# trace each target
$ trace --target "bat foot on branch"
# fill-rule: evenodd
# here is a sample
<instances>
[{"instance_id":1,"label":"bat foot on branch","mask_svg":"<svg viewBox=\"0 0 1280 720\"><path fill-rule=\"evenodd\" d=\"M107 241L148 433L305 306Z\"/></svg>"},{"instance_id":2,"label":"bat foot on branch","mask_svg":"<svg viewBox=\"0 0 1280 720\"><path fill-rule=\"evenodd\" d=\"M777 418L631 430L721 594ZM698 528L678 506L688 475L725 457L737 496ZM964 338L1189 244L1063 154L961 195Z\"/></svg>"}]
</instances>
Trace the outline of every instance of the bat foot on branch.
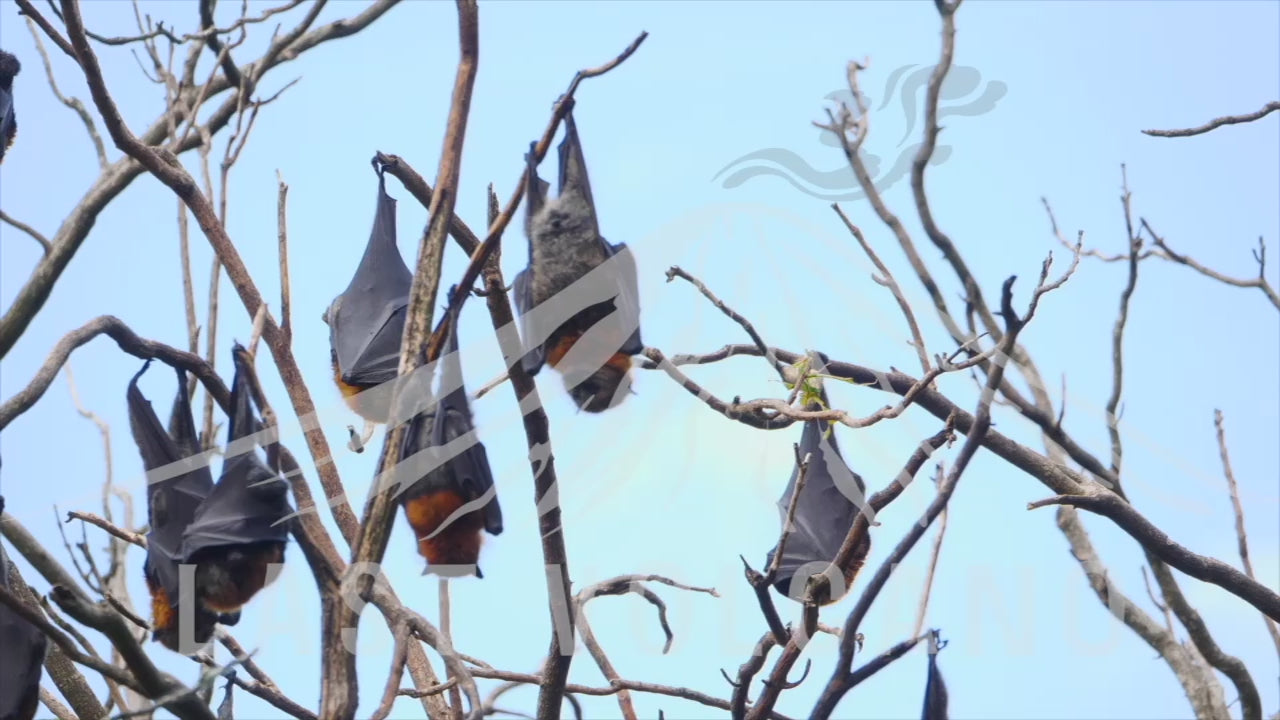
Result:
<instances>
[{"instance_id":1,"label":"bat foot on branch","mask_svg":"<svg viewBox=\"0 0 1280 720\"><path fill-rule=\"evenodd\" d=\"M471 290L472 295L476 297L485 298L489 297L494 291L473 287ZM510 292L514 286L514 283L506 286L501 289L501 294L505 294Z\"/></svg>"}]
</instances>

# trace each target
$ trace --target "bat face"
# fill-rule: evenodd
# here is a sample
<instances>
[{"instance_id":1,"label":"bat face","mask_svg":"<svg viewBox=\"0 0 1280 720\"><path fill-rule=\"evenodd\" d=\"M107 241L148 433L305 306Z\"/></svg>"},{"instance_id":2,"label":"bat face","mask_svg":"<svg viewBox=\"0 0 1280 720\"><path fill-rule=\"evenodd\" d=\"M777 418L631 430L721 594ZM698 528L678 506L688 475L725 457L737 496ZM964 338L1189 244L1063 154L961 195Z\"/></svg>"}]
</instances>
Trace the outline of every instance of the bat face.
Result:
<instances>
[{"instance_id":1,"label":"bat face","mask_svg":"<svg viewBox=\"0 0 1280 720\"><path fill-rule=\"evenodd\" d=\"M360 391L397 378L401 344L412 277L398 250L396 236L396 201L385 193L385 179L381 167L375 167L379 177L377 206L372 231L362 259L348 287L331 304L324 316L330 328L331 357L336 382L350 406L367 420L385 423L389 410L387 403L353 398Z\"/></svg>"},{"instance_id":2,"label":"bat face","mask_svg":"<svg viewBox=\"0 0 1280 720\"><path fill-rule=\"evenodd\" d=\"M794 526L787 534L774 588L781 594L799 602L803 601L809 576L822 573L835 558L859 511L854 499L865 503L865 486L860 476L850 470L841 457L828 423L814 420L805 423L800 444L801 457L809 454L809 464L794 516ZM829 578L832 592L816 599L822 605L837 601L847 592L870 549L869 536L864 536L864 541L856 548L849 566L840 569L844 579ZM777 504L784 524L799 477L798 465L793 471L786 489ZM777 547L767 554L766 565L772 564ZM821 409L817 403L810 403L809 410ZM826 404L826 393L821 391L822 404Z\"/></svg>"},{"instance_id":3,"label":"bat face","mask_svg":"<svg viewBox=\"0 0 1280 720\"><path fill-rule=\"evenodd\" d=\"M597 413L621 403L630 392L631 356L644 350L639 327L639 293L634 259L625 243L613 244L601 236L583 153L571 107L565 116L565 136L559 147L559 195L547 200L548 183L538 176L532 151L526 157L529 178L525 227L530 249L528 267L516 276L513 287L526 350L522 363L526 371L534 375L547 363L562 373L566 389L580 409ZM599 298L602 282L611 290ZM590 277L587 286L580 284Z\"/></svg>"},{"instance_id":4,"label":"bat face","mask_svg":"<svg viewBox=\"0 0 1280 720\"><path fill-rule=\"evenodd\" d=\"M16 137L17 126L12 91L12 82L21 70L20 62L13 54L0 50L0 162Z\"/></svg>"},{"instance_id":5,"label":"bat face","mask_svg":"<svg viewBox=\"0 0 1280 720\"><path fill-rule=\"evenodd\" d=\"M207 465L201 462L187 472L178 472L167 478L152 477L152 471L201 453L188 396L185 372L177 369L178 389L167 431L161 424L149 401L143 396L136 383L151 365L149 359L130 382L127 389L127 403L131 432L148 476L147 492L150 527L144 573L151 596L153 639L174 651L180 651L179 608L182 598L179 577L180 553L184 532L195 517L197 509L213 489L212 475ZM195 604L193 637L195 644L202 645L209 640L218 616ZM194 597L189 589L187 602L192 602Z\"/></svg>"},{"instance_id":6,"label":"bat face","mask_svg":"<svg viewBox=\"0 0 1280 720\"><path fill-rule=\"evenodd\" d=\"M198 600L211 611L235 613L259 590L274 579L272 564L282 563L290 525L284 519L291 514L287 483L266 465L256 452L260 442L250 436L263 429L253 412L244 348L236 344L232 352L236 369L231 392L232 412L229 422L227 448L221 474L216 485L197 510L194 518L183 534L182 555L184 561L196 565L195 583Z\"/></svg>"},{"instance_id":7,"label":"bat face","mask_svg":"<svg viewBox=\"0 0 1280 720\"><path fill-rule=\"evenodd\" d=\"M428 561L427 572L448 576L473 574L484 577L477 565L483 530L495 536L502 533L502 516L485 448L476 437L462 376L457 343L458 312L453 309L450 321L449 335L441 365L441 399L434 409L421 413L410 420L398 462L404 464L419 462L436 466L418 475L418 479L400 495L405 515L418 540L419 553Z\"/></svg>"},{"instance_id":8,"label":"bat face","mask_svg":"<svg viewBox=\"0 0 1280 720\"><path fill-rule=\"evenodd\" d=\"M39 686L48 641L45 635L12 610L8 605L0 604L0 655L0 720L33 720L37 709ZM0 546L0 585L12 592L14 588L9 578L8 559L2 543Z\"/></svg>"}]
</instances>

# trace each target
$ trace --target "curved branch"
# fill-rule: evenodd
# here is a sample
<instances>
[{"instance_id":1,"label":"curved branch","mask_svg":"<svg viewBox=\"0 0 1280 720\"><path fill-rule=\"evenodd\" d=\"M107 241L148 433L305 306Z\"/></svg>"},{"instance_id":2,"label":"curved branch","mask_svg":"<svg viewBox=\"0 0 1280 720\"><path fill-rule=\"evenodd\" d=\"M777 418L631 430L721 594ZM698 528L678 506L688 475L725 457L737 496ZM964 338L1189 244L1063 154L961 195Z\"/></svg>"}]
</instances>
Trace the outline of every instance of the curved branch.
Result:
<instances>
[{"instance_id":1,"label":"curved branch","mask_svg":"<svg viewBox=\"0 0 1280 720\"><path fill-rule=\"evenodd\" d=\"M63 337L54 347L49 356L28 385L0 405L0 430L4 429L17 417L31 408L46 391L73 351L103 333L112 338L123 351L141 359L157 359L173 367L181 368L198 378L224 408L229 404L229 392L223 382L200 356L157 342L139 337L117 317L105 315L94 319Z\"/></svg>"},{"instance_id":2,"label":"curved branch","mask_svg":"<svg viewBox=\"0 0 1280 720\"><path fill-rule=\"evenodd\" d=\"M1280 621L1280 595L1220 560L1197 554L1177 543L1116 494L1101 488L1084 490L1086 494L1063 494L1027 504L1028 510L1053 505L1066 505L1083 509L1109 518L1146 549L1170 565L1193 577L1216 585L1244 600L1272 619Z\"/></svg>"},{"instance_id":3,"label":"curved branch","mask_svg":"<svg viewBox=\"0 0 1280 720\"><path fill-rule=\"evenodd\" d=\"M1240 115L1218 117L1200 126L1186 129L1162 130L1142 130L1144 134L1156 137L1188 137L1203 134L1224 126L1252 122L1258 120L1275 111L1280 110L1280 101L1273 101L1268 103L1259 110L1251 113Z\"/></svg>"}]
</instances>

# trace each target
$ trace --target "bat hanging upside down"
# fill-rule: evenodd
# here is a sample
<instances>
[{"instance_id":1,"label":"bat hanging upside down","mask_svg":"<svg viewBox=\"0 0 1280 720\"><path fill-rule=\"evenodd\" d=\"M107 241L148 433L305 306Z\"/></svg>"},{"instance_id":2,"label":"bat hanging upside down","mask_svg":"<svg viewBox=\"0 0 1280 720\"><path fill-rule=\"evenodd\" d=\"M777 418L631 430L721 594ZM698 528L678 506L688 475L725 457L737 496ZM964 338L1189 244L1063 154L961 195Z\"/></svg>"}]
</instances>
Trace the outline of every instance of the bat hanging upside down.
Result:
<instances>
[{"instance_id":1,"label":"bat hanging upside down","mask_svg":"<svg viewBox=\"0 0 1280 720\"><path fill-rule=\"evenodd\" d=\"M0 603L0 720L31 720L36 716L43 665L49 641L44 633L4 603ZM18 589L9 580L8 558L0 542L0 586L21 599ZM0 495L0 513L4 513L4 500Z\"/></svg>"},{"instance_id":2,"label":"bat hanging upside down","mask_svg":"<svg viewBox=\"0 0 1280 720\"><path fill-rule=\"evenodd\" d=\"M529 240L529 266L517 275L512 286L527 351L522 361L526 371L534 376L545 362L561 372L567 390L579 408L596 414L621 403L631 391L631 356L642 352L638 287L635 262L625 243L611 244L601 236L582 149L572 113L572 98L564 117L565 135L559 147L559 195L548 201L549 183L538 177L532 147L526 158L528 173L525 232Z\"/></svg>"},{"instance_id":3,"label":"bat hanging upside down","mask_svg":"<svg viewBox=\"0 0 1280 720\"><path fill-rule=\"evenodd\" d=\"M147 587L152 599L152 639L177 652L181 652L179 563L183 534L195 516L197 509L214 488L212 474L207 464L201 460L196 468L168 477L153 477L154 471L201 453L189 399L185 372L177 368L178 389L167 430L160 422L151 404L142 394L136 384L151 364L149 359L129 383L126 397L131 432L148 476L147 493L150 530L147 536L147 551L143 569ZM195 602L191 639L198 648L210 639L215 623L235 625L239 615L221 616Z\"/></svg>"},{"instance_id":4,"label":"bat hanging upside down","mask_svg":"<svg viewBox=\"0 0 1280 720\"><path fill-rule=\"evenodd\" d=\"M401 345L413 276L398 250L396 234L396 201L386 193L384 170L375 157L374 168L379 177L377 205L373 227L364 253L349 286L333 300L323 317L330 329L331 362L335 381L349 407L368 422L384 423L388 420L392 386L388 384L398 376Z\"/></svg>"},{"instance_id":5,"label":"bat hanging upside down","mask_svg":"<svg viewBox=\"0 0 1280 720\"><path fill-rule=\"evenodd\" d=\"M402 467L418 461L427 462L450 455L449 459L424 473L413 473L418 479L399 496L405 515L417 539L419 553L428 562L425 572L448 577L472 574L483 579L478 560L484 531L496 536L502 533L502 515L485 449L476 436L463 381L457 338L458 310L451 308L447 341L441 361L439 401L435 408L419 414L409 421L397 467Z\"/></svg>"},{"instance_id":6,"label":"bat hanging upside down","mask_svg":"<svg viewBox=\"0 0 1280 720\"><path fill-rule=\"evenodd\" d=\"M831 425L827 421L813 420L805 422L799 449L801 458L808 454L810 458L803 487L796 507L793 527L785 536L785 543L774 584L776 592L803 603L809 576L823 574L835 559L859 511L859 503L866 503L865 485L861 477L847 466L841 456ZM838 569L843 576L843 587L838 579L828 576L829 586L817 599L819 605L828 605L841 599L850 589L870 550L870 536L866 533L854 550L847 565ZM793 471L787 486L777 504L784 526L800 474L798 465ZM810 402L806 410L822 410L829 406L825 389L819 388L820 402ZM766 567L771 566L777 551L777 546L766 555ZM819 371L827 358L819 353Z\"/></svg>"},{"instance_id":7,"label":"bat hanging upside down","mask_svg":"<svg viewBox=\"0 0 1280 720\"><path fill-rule=\"evenodd\" d=\"M229 421L227 448L220 478L210 494L201 504L184 534L182 549L183 562L196 565L195 584L197 600L209 610L222 613L235 613L274 578L271 567L282 564L290 527L288 519L293 513L288 498L289 485L257 455L257 440L249 440L249 447L234 447L236 441L248 438L263 429L254 414L248 379L247 352L238 344L233 347L233 357L236 369L231 391L232 412Z\"/></svg>"}]
</instances>

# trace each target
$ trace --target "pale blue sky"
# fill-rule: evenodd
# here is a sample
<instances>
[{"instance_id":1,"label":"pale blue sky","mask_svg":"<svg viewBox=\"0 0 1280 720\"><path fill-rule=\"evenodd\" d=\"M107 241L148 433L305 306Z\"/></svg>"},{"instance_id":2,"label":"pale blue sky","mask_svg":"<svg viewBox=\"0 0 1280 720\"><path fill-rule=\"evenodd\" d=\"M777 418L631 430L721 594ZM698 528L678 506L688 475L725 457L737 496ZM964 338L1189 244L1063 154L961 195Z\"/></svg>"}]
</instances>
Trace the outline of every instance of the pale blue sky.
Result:
<instances>
[{"instance_id":1,"label":"pale blue sky","mask_svg":"<svg viewBox=\"0 0 1280 720\"><path fill-rule=\"evenodd\" d=\"M492 181L504 202L520 174L522 157L575 70L605 62L645 29L651 37L624 67L580 87L576 110L604 234L633 248L640 271L643 340L667 353L708 351L746 337L686 283L664 283L663 270L679 263L754 322L769 343L884 368L916 365L898 309L832 211L779 177L760 177L728 190L712 178L733 159L762 148L789 148L826 172L842 166L841 152L818 141L826 94L844 89L846 61L871 56L862 84L877 109L893 69L937 62L940 23L931 3L504 3L481 3L479 72L467 134L458 211L475 229L484 226L485 186ZM1279 6L1264 2L973 2L959 10L956 62L1008 87L991 113L947 118L940 141L952 154L927 177L934 212L992 298L1010 273L1021 305L1048 250L1066 267L1039 200L1048 196L1066 233L1111 253L1124 250L1119 163L1127 163L1134 208L1176 247L1233 276L1256 272L1249 252L1261 234L1280 257L1277 116L1190 139L1147 138L1140 129L1190 126L1277 99ZM620 573L655 572L721 591L719 599L661 588L677 639L667 657L651 607L636 597L597 599L588 611L594 628L623 676L730 695L718 668L737 669L764 627L736 555L760 564L779 530L775 501L787 481L799 428L767 433L725 421L659 373L642 372L627 403L603 415L575 414L554 373L539 380L550 418L575 589ZM367 163L375 150L399 154L433 178L457 58L454 4L406 1L361 35L328 44L270 73L265 93L300 75L303 80L263 113L232 179L229 232L265 296L276 306L275 169L288 181L295 350L358 510L377 456L344 451L349 413L330 382L323 309L345 286L370 230L377 182ZM1026 512L1025 503L1051 494L1037 482L982 451L956 491L928 622L951 641L940 658L955 718L1187 718L1191 711L1169 668L1095 599L1048 510ZM1126 343L1125 480L1135 504L1188 548L1239 563L1211 417L1223 409L1260 581L1279 585L1277 315L1259 291L1222 287L1183 268L1155 261L1142 265ZM160 183L143 176L109 207L0 371L3 397L23 387L60 336L101 313L117 315L142 336L185 346L174 198ZM459 649L511 670L536 671L550 634L525 439L510 389L504 386L473 404L502 501L506 532L485 542L485 579L454 582L455 641ZM15 91L20 135L3 168L0 208L50 235L98 172L80 120L54 100L16 5L0 2L0 44L24 61ZM1068 286L1046 298L1023 340L1038 360L1056 400L1067 372L1067 427L1098 456L1108 454L1102 409L1110 388L1110 337L1124 268L1086 260ZM94 510L103 467L97 429L76 416L61 376L37 406L13 423L2 442L7 507L52 547L60 547L49 504ZM318 700L318 603L302 554L291 545L285 575L251 604L234 633L291 696L313 708ZM141 466L126 429L124 386L141 363L101 338L72 355L82 402L112 424L116 480L143 496ZM1280 709L1277 657L1254 610L1214 587L1182 578L1222 647L1250 666L1268 714ZM937 421L920 410L866 430L839 430L843 454L874 488L884 486ZM849 694L837 717L919 717L926 661L923 646ZM862 627L868 658L910 634L932 530L892 580ZM843 203L911 296L933 353L952 349L895 242L862 200ZM155 115L163 98L124 49L97 49L118 103L136 131ZM1105 520L1085 519L1116 583L1149 613L1138 546ZM402 599L434 619L437 594L399 520L386 559ZM762 360L741 359L689 372L721 397L776 395L782 389ZM482 302L465 309L460 336L467 382L474 389L500 371L500 356ZM383 622L371 609L361 626L362 718L376 706L392 647ZM34 241L6 226L0 228L0 305L7 307L40 253ZM932 496L924 481L879 517L870 562L876 567ZM820 636L807 651L816 664L807 682L782 696L778 711L804 716L831 672L835 640ZM867 148L891 167L909 121L897 101L874 113ZM247 340L251 321L228 284L223 284L217 364L226 371L232 339ZM427 212L392 178L387 191L398 200L401 252L412 259ZM905 179L885 193L939 278L951 278L917 224ZM133 15L124 1L85 3L86 23L103 34L131 34ZM643 716L718 718L723 712L673 699L636 696ZM305 453L276 372L262 374L295 453ZM887 401L879 391L831 387L834 402L863 415ZM202 321L211 249L192 223L195 279ZM506 277L524 264L523 210L506 237ZM181 3L144 3L151 15L190 27L194 14ZM68 58L53 53L61 89L90 101ZM167 411L172 376L151 372L142 382L146 395ZM1027 423L998 408L998 429L1041 449ZM968 406L977 398L971 379L951 375L941 388ZM167 669L193 680L191 663L153 643L152 653ZM573 682L604 682L585 651L573 663ZM241 693L238 718L277 717L275 710ZM591 717L617 716L614 698L583 698ZM331 2L320 22L355 14L365 3ZM840 624L864 581L822 615ZM452 244L445 255L445 278L458 276L465 259ZM531 710L536 690L512 692L502 704ZM146 600L137 551L131 569L135 604ZM235 57L247 61L265 42L264 27ZM400 700L393 717L422 717L417 701ZM780 600L786 620L799 608Z\"/></svg>"}]
</instances>

